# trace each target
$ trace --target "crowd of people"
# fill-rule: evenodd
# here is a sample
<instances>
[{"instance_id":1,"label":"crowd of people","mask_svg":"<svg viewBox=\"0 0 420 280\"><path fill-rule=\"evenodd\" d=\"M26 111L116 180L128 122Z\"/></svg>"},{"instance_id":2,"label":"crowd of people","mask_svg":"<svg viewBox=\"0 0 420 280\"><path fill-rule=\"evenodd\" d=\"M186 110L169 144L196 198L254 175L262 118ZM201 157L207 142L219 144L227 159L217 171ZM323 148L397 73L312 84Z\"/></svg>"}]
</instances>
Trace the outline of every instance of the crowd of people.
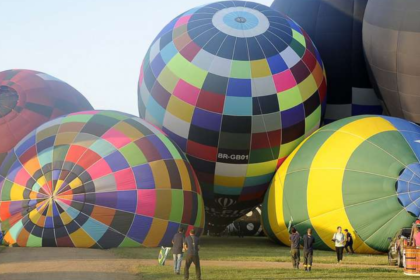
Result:
<instances>
[{"instance_id":1,"label":"crowd of people","mask_svg":"<svg viewBox=\"0 0 420 280\"><path fill-rule=\"evenodd\" d=\"M299 269L300 259L300 247L303 243L304 264L303 264L305 271L311 271L312 267L313 257L313 246L315 242L315 238L312 234L312 229L308 228L306 233L302 238L296 228L292 227L291 232L289 239L291 244L291 254L292 264L295 269ZM340 264L343 259L344 249L347 253L354 254L353 245L353 238L350 232L346 228L343 233L341 226L337 226L337 231L332 238L332 243L333 241L335 246L337 257L337 263Z\"/></svg>"}]
</instances>

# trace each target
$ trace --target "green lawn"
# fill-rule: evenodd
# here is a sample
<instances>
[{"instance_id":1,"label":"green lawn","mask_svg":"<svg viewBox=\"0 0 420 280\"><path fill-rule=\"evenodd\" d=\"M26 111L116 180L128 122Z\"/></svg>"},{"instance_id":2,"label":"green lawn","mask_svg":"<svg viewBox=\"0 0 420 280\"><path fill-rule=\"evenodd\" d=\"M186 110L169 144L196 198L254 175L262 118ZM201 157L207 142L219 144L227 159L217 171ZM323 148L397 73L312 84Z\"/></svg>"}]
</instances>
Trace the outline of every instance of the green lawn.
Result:
<instances>
[{"instance_id":1,"label":"green lawn","mask_svg":"<svg viewBox=\"0 0 420 280\"><path fill-rule=\"evenodd\" d=\"M250 261L283 262L290 262L290 255L289 248L278 245L263 237L248 237L244 238L230 237L203 237L201 240L201 245L200 258L204 260L211 260ZM126 258L145 259L157 259L159 249L155 248L119 248L112 251L120 257ZM356 264L387 265L387 255L358 255L360 254L349 255L345 254L344 259L344 264ZM336 263L336 257L335 252L330 251L314 251L314 263Z\"/></svg>"},{"instance_id":2,"label":"green lawn","mask_svg":"<svg viewBox=\"0 0 420 280\"><path fill-rule=\"evenodd\" d=\"M202 267L202 280L208 280L239 279L243 280L266 279L408 279L400 270L389 270L384 268L376 269L356 269L341 268L326 270L328 269L315 269L311 272L299 271L284 269L238 269L210 267ZM172 267L168 266L161 267L159 266L139 266L139 279L160 279L158 280L174 279L183 280L183 275L173 275ZM190 270L190 279L195 279L195 275L194 266Z\"/></svg>"},{"instance_id":3,"label":"green lawn","mask_svg":"<svg viewBox=\"0 0 420 280\"><path fill-rule=\"evenodd\" d=\"M203 279L207 280L238 279L250 280L253 279L375 279L406 279L401 269L397 269L387 266L387 255L345 255L343 264L354 264L373 265L382 266L379 268L341 267L337 266L330 269L316 267L316 263L327 263L336 264L336 259L335 252L321 251L314 251L314 267L312 272L298 271L290 269L272 268L256 268L203 267L202 268ZM262 237L257 238L249 237L241 239L234 237L202 237L201 244L200 258L204 260L237 261L290 262L290 255L289 248L277 245ZM138 275L139 279L183 279L183 276L174 275L172 266L168 265L164 266L138 266ZM120 248L112 250L116 255L123 258L148 259L152 259L157 260L159 248ZM190 279L195 279L195 271L193 265L190 271L191 275Z\"/></svg>"}]
</instances>

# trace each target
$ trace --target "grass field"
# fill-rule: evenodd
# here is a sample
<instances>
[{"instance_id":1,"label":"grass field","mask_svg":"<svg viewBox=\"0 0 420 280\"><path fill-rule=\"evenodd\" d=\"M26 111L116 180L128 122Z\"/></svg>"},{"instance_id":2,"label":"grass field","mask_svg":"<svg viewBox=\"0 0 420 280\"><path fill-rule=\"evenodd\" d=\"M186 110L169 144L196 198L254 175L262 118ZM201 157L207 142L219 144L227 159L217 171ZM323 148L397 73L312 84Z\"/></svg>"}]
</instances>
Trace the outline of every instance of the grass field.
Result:
<instances>
[{"instance_id":1,"label":"grass field","mask_svg":"<svg viewBox=\"0 0 420 280\"><path fill-rule=\"evenodd\" d=\"M227 279L231 280L236 279L250 280L259 279L408 279L400 270L379 269L353 268L321 269L316 269L311 272L306 272L302 270L298 271L286 269L248 269L244 268L238 269L211 267L202 267L202 280L220 280ZM156 266L140 266L138 275L140 279L146 279L173 280L177 279L182 280L183 276L173 274L172 267L166 266L162 267ZM190 279L195 279L195 275L194 266L190 271Z\"/></svg>"},{"instance_id":2,"label":"grass field","mask_svg":"<svg viewBox=\"0 0 420 280\"><path fill-rule=\"evenodd\" d=\"M203 237L201 240L201 247L200 258L204 260L235 261L254 261L277 262L290 262L290 249L276 244L263 237L248 237L244 238L230 237ZM159 249L153 248L119 248L112 251L122 258L149 259L157 259ZM357 255L359 254L349 255L345 254L343 264L354 264L387 265L387 255ZM335 252L321 251L314 251L314 262L321 263L336 263L336 257Z\"/></svg>"},{"instance_id":3,"label":"grass field","mask_svg":"<svg viewBox=\"0 0 420 280\"><path fill-rule=\"evenodd\" d=\"M298 271L290 269L280 268L250 268L245 265L237 268L221 267L214 266L210 267L202 266L203 279L299 279L371 279L375 278L380 279L406 279L402 271L388 266L386 255L361 255L357 254L344 256L343 265L355 265L351 267L341 267L336 264L336 259L335 252L319 251L314 251L314 267L312 272ZM283 262L290 263L290 255L289 248L280 246L271 242L265 238L254 238L250 237L242 239L235 237L203 237L201 241L201 249L200 256L201 260L224 261L234 261ZM168 265L163 267L159 266L140 266L138 269L138 275L140 279L183 279L183 276L174 275L172 266ZM153 248L142 248L138 249L128 248L120 248L118 249L112 249L113 253L122 258L139 259L157 259L159 249ZM335 265L328 268L317 268L317 263L330 264ZM195 279L195 272L193 266L190 271L191 275L190 279ZM362 267L366 265L374 265L377 267Z\"/></svg>"}]
</instances>

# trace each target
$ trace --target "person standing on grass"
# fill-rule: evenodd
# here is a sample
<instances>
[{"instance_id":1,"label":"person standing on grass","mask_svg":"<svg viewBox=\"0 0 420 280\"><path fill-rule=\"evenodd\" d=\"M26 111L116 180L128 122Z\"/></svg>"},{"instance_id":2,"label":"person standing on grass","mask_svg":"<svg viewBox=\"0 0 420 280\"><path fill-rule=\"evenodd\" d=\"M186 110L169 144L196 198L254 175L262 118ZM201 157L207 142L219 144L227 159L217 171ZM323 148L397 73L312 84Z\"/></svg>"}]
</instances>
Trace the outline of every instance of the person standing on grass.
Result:
<instances>
[{"instance_id":1,"label":"person standing on grass","mask_svg":"<svg viewBox=\"0 0 420 280\"><path fill-rule=\"evenodd\" d=\"M184 271L184 279L187 280L189 279L189 269L192 263L194 263L196 271L196 278L197 280L201 280L201 271L199 255L199 251L200 247L199 242L199 238L195 236L195 231L194 229L190 231L190 235L189 236L185 238L184 245L184 251L186 251L186 261Z\"/></svg>"},{"instance_id":2,"label":"person standing on grass","mask_svg":"<svg viewBox=\"0 0 420 280\"><path fill-rule=\"evenodd\" d=\"M334 235L332 241L335 242L335 247L337 255L337 263L340 264L343 258L343 254L345 243L346 245L346 240L345 236L342 232L342 230L341 226L339 226L337 227L337 231Z\"/></svg>"},{"instance_id":3,"label":"person standing on grass","mask_svg":"<svg viewBox=\"0 0 420 280\"><path fill-rule=\"evenodd\" d=\"M303 236L304 250L304 265L305 271L311 271L312 264L313 258L313 244L315 243L315 239L312 235L312 229L310 228L307 229L307 234Z\"/></svg>"},{"instance_id":4,"label":"person standing on grass","mask_svg":"<svg viewBox=\"0 0 420 280\"><path fill-rule=\"evenodd\" d=\"M183 257L183 253L184 235L184 229L180 227L178 230L178 233L176 233L172 240L173 248L172 247L173 255L174 269L174 273L179 275L180 273L181 265Z\"/></svg>"},{"instance_id":5,"label":"person standing on grass","mask_svg":"<svg viewBox=\"0 0 420 280\"><path fill-rule=\"evenodd\" d=\"M293 226L291 229L291 236L290 234L289 239L291 242L291 255L293 268L298 269L299 269L300 257L300 249L299 245L300 241L300 236L296 229Z\"/></svg>"},{"instance_id":6,"label":"person standing on grass","mask_svg":"<svg viewBox=\"0 0 420 280\"><path fill-rule=\"evenodd\" d=\"M351 234L348 230L349 229L345 229L344 231L346 236L346 243L345 247L344 247L347 253L349 253L349 248L352 255L353 253L354 255L353 244L353 238Z\"/></svg>"}]
</instances>

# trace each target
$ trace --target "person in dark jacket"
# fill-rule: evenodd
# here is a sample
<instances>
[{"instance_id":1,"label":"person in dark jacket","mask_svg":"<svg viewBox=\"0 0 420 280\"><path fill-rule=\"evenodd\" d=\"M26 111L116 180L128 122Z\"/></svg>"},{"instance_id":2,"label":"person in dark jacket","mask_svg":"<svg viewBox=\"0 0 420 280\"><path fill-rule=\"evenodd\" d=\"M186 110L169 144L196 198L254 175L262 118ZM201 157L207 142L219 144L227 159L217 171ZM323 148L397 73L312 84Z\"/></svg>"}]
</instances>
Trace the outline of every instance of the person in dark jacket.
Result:
<instances>
[{"instance_id":1,"label":"person in dark jacket","mask_svg":"<svg viewBox=\"0 0 420 280\"><path fill-rule=\"evenodd\" d=\"M346 236L346 242L345 249L348 254L349 252L349 248L352 255L353 253L354 255L353 244L353 238L351 234L348 230L349 229L345 229L344 231Z\"/></svg>"},{"instance_id":2,"label":"person in dark jacket","mask_svg":"<svg viewBox=\"0 0 420 280\"><path fill-rule=\"evenodd\" d=\"M196 271L196 278L197 280L201 280L201 271L199 255L199 251L200 247L199 242L199 238L195 235L195 231L194 229L190 231L190 235L189 236L185 238L184 245L184 251L186 251L186 261L184 271L184 279L187 280L189 279L189 269L192 263L194 263Z\"/></svg>"},{"instance_id":3,"label":"person in dark jacket","mask_svg":"<svg viewBox=\"0 0 420 280\"><path fill-rule=\"evenodd\" d=\"M172 249L173 255L174 269L174 273L179 275L180 273L181 265L183 257L183 253L184 235L184 229L179 227L178 231L175 235L172 240L173 247Z\"/></svg>"},{"instance_id":4,"label":"person in dark jacket","mask_svg":"<svg viewBox=\"0 0 420 280\"><path fill-rule=\"evenodd\" d=\"M303 236L304 250L304 265L305 271L311 271L312 264L313 258L313 246L315 242L315 238L312 235L312 229L310 228L307 229L307 234Z\"/></svg>"},{"instance_id":5,"label":"person in dark jacket","mask_svg":"<svg viewBox=\"0 0 420 280\"><path fill-rule=\"evenodd\" d=\"M289 239L291 243L291 255L293 268L298 269L299 269L300 257L300 251L299 246L300 240L300 236L299 234L293 226L291 229L291 234L289 237Z\"/></svg>"}]
</instances>

